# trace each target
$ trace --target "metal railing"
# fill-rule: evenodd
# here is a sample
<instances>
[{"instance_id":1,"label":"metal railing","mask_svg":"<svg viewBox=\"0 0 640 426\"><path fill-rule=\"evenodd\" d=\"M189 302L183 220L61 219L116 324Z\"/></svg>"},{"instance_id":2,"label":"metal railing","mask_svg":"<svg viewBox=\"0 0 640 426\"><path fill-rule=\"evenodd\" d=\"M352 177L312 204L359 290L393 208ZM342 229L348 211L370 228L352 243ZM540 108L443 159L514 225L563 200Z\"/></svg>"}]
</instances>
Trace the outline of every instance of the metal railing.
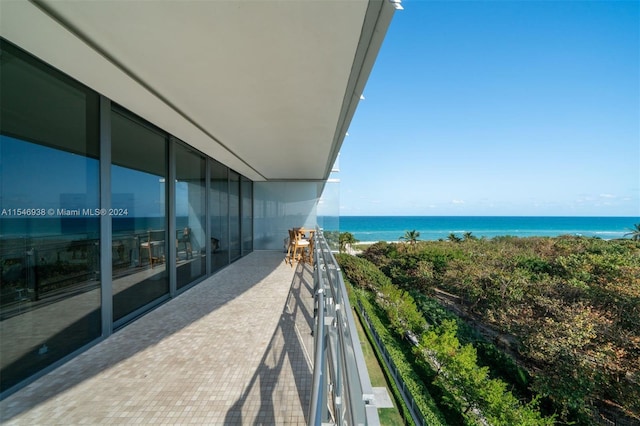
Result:
<instances>
[{"instance_id":1,"label":"metal railing","mask_svg":"<svg viewBox=\"0 0 640 426\"><path fill-rule=\"evenodd\" d=\"M312 395L309 418L309 426L319 426L324 424L343 425L365 425L376 426L380 424L373 391L355 325L353 314L340 269L324 237L322 231L318 229L314 234L315 276L315 325L314 336L315 350Z\"/></svg>"}]
</instances>

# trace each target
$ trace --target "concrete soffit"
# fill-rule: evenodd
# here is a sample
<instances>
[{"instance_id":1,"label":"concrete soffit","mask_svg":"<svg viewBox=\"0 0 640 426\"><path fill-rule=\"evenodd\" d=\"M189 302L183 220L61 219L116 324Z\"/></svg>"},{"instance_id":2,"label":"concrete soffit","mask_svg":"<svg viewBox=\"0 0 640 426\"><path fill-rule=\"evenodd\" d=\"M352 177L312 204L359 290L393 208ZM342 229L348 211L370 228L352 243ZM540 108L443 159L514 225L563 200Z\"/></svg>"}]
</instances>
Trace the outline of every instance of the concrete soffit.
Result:
<instances>
[{"instance_id":1,"label":"concrete soffit","mask_svg":"<svg viewBox=\"0 0 640 426\"><path fill-rule=\"evenodd\" d=\"M396 8L390 0L312 1L207 1L153 2L133 0L125 2L100 0L92 2L70 0L65 2L45 0L20 1L0 0L0 35L25 50L201 151L255 181L282 180L322 181L328 178Z\"/></svg>"}]
</instances>

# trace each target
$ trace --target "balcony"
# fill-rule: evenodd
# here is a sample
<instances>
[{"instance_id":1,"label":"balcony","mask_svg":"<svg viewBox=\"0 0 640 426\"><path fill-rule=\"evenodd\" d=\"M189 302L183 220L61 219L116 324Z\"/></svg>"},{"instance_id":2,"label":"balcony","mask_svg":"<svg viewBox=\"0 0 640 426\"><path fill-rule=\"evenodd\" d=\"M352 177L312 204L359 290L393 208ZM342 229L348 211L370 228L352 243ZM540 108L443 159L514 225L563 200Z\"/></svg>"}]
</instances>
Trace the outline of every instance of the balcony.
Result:
<instances>
[{"instance_id":1,"label":"balcony","mask_svg":"<svg viewBox=\"0 0 640 426\"><path fill-rule=\"evenodd\" d=\"M348 342L344 354L345 332L330 323L352 324L354 319L335 311L340 305L333 288L342 282L337 269L327 263L332 257L327 247L320 244L317 251L318 269L306 264L285 265L284 254L278 251L256 251L234 263L190 290L162 305L66 363L0 402L0 424L68 424L123 423L262 424L299 424L342 423L331 419L331 414L347 407L366 414L368 424L377 424L375 406L365 397L371 393L370 384L362 386L361 379L368 383L368 376L353 356L354 348ZM314 317L315 293L320 305L326 300L329 305L316 311L328 315L317 322ZM314 358L325 368L314 375ZM314 333L323 343L319 352L314 346ZM360 378L356 386L348 376ZM341 378L333 377L337 368Z\"/></svg>"},{"instance_id":2,"label":"balcony","mask_svg":"<svg viewBox=\"0 0 640 426\"><path fill-rule=\"evenodd\" d=\"M257 251L243 258L193 288L142 317L60 367L0 402L0 424L33 424L158 423L229 424L306 424L311 391L313 342L311 332L313 321L313 275L310 265L299 265L294 269L283 262L283 254L276 251Z\"/></svg>"}]
</instances>

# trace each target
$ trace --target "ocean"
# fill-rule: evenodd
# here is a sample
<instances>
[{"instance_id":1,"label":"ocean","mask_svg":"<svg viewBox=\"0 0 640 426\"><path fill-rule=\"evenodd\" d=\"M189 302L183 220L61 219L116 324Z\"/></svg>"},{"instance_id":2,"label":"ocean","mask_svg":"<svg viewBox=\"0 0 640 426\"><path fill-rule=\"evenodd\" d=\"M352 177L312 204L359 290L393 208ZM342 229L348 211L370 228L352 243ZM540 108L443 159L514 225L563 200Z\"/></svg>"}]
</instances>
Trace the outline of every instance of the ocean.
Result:
<instances>
[{"instance_id":1,"label":"ocean","mask_svg":"<svg viewBox=\"0 0 640 426\"><path fill-rule=\"evenodd\" d=\"M419 240L430 240L447 239L451 232L461 237L463 233L470 232L477 237L493 238L497 236L536 237L553 237L563 235L594 237L605 239L623 238L640 219L636 217L564 217L482 216L340 216L339 221L340 232L351 232L359 242L368 243L380 241L396 242L408 231L417 230L420 234Z\"/></svg>"},{"instance_id":2,"label":"ocean","mask_svg":"<svg viewBox=\"0 0 640 426\"><path fill-rule=\"evenodd\" d=\"M408 231L415 230L420 232L419 240L430 240L447 239L450 233L454 233L461 237L464 232L470 232L477 237L515 236L519 237L573 235L610 239L623 238L636 223L640 223L640 217L540 217L470 216L342 216L338 219L334 217L319 218L321 225L326 229L333 229L337 224L341 232L351 232L359 242L397 241ZM13 238L27 235L34 237L53 235L58 237L62 235L72 239L76 235L99 235L99 220L95 218L22 218L1 218L0 223L0 238ZM163 218L118 218L113 220L113 234L127 233L149 229L163 229ZM188 219L180 217L177 220L177 230L187 225Z\"/></svg>"}]
</instances>

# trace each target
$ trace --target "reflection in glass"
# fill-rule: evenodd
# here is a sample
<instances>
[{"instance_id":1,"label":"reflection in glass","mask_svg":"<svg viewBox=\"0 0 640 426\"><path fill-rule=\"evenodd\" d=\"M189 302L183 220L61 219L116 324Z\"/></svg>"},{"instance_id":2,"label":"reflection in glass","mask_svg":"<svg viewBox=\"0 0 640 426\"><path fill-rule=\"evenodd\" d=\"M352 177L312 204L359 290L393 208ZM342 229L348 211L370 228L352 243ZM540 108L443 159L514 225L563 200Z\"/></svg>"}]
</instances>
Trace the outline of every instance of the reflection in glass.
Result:
<instances>
[{"instance_id":1,"label":"reflection in glass","mask_svg":"<svg viewBox=\"0 0 640 426\"><path fill-rule=\"evenodd\" d=\"M101 335L101 298L99 260L99 217L92 213L99 209L98 114L98 98L96 94L34 60L1 40L0 91L2 97L0 118L0 231L0 391L4 391L82 347Z\"/></svg>"},{"instance_id":2,"label":"reflection in glass","mask_svg":"<svg viewBox=\"0 0 640 426\"><path fill-rule=\"evenodd\" d=\"M229 263L228 229L229 227L228 204L228 168L222 164L214 160L210 160L211 168L209 203L211 234L211 257L212 271L218 270Z\"/></svg>"},{"instance_id":3,"label":"reflection in glass","mask_svg":"<svg viewBox=\"0 0 640 426\"><path fill-rule=\"evenodd\" d=\"M112 216L112 267L113 289L113 321L121 320L151 302L169 293L168 275L166 269L167 238L166 191L166 170L167 144L165 136L118 112L112 111L112 160L111 173L112 205L115 210L124 214Z\"/></svg>"},{"instance_id":4,"label":"reflection in glass","mask_svg":"<svg viewBox=\"0 0 640 426\"><path fill-rule=\"evenodd\" d=\"M243 176L241 182L241 189L242 203L241 207L242 221L241 225L242 239L242 254L245 255L249 253L253 250L253 205L252 201L253 197L253 189L252 182Z\"/></svg>"},{"instance_id":5,"label":"reflection in glass","mask_svg":"<svg viewBox=\"0 0 640 426\"><path fill-rule=\"evenodd\" d=\"M253 182L253 229L252 233L255 237L253 244L254 250L287 250L288 240L288 229L295 227L315 228L317 223L316 219L317 197L321 186L319 182Z\"/></svg>"},{"instance_id":6,"label":"reflection in glass","mask_svg":"<svg viewBox=\"0 0 640 426\"><path fill-rule=\"evenodd\" d=\"M229 215L230 231L229 236L230 258L231 262L237 259L241 256L241 242L240 225L241 221L240 212L240 175L230 169L229 174Z\"/></svg>"},{"instance_id":7,"label":"reflection in glass","mask_svg":"<svg viewBox=\"0 0 640 426\"><path fill-rule=\"evenodd\" d=\"M205 217L206 213L206 194L205 190L206 172L204 157L180 144L176 143L175 147L176 179L175 197L176 215L176 234L177 288L179 289L192 282L206 273Z\"/></svg>"}]
</instances>

